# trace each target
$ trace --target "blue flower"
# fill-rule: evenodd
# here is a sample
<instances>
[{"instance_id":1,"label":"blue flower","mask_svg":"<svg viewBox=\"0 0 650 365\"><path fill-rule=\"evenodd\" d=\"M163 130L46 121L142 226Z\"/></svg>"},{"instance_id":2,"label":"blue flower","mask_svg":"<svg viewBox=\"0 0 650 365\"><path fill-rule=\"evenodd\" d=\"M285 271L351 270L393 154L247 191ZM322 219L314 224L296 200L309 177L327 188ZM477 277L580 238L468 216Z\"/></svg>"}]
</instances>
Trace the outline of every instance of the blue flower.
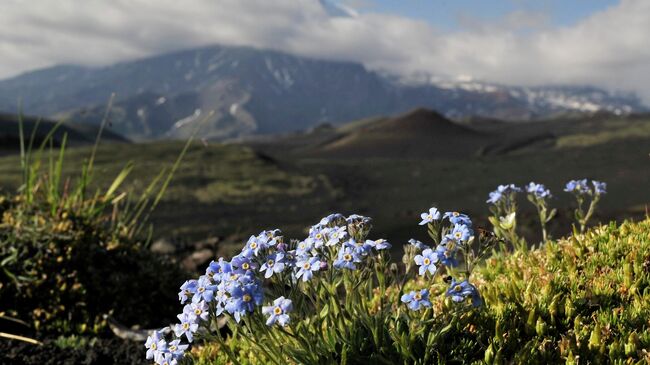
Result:
<instances>
[{"instance_id":1,"label":"blue flower","mask_svg":"<svg viewBox=\"0 0 650 365\"><path fill-rule=\"evenodd\" d=\"M254 270L257 269L258 265L250 258L242 255L238 255L233 257L231 261L231 265L236 267L237 268L241 271L243 270L245 272L239 272L242 274L250 270Z\"/></svg>"},{"instance_id":2,"label":"blue flower","mask_svg":"<svg viewBox=\"0 0 650 365\"><path fill-rule=\"evenodd\" d=\"M218 283L233 270L231 263L226 260L221 256L217 262L212 262L206 271L206 275L211 277L214 282ZM214 272L214 274L210 276L212 272Z\"/></svg>"},{"instance_id":3,"label":"blue flower","mask_svg":"<svg viewBox=\"0 0 650 365\"><path fill-rule=\"evenodd\" d=\"M455 257L455 254L457 250L457 246L455 241L450 241L445 244L441 244L436 247L435 254L439 262L446 266L451 267L455 267L459 265Z\"/></svg>"},{"instance_id":4,"label":"blue flower","mask_svg":"<svg viewBox=\"0 0 650 365\"><path fill-rule=\"evenodd\" d=\"M212 276L217 273L220 267L218 263L213 260L212 260L206 269L205 275Z\"/></svg>"},{"instance_id":5,"label":"blue flower","mask_svg":"<svg viewBox=\"0 0 650 365\"><path fill-rule=\"evenodd\" d=\"M188 341L191 342L193 341L193 335L198 329L198 323L196 323L195 318L185 313L182 313L177 316L182 323L175 325L174 330L175 335L179 338L183 335L185 335Z\"/></svg>"},{"instance_id":6,"label":"blue flower","mask_svg":"<svg viewBox=\"0 0 650 365\"><path fill-rule=\"evenodd\" d=\"M591 193L591 189L589 188L588 181L587 179L583 179L579 180L572 180L566 183L566 185L564 191L567 192L578 194L578 195L587 194Z\"/></svg>"},{"instance_id":7,"label":"blue flower","mask_svg":"<svg viewBox=\"0 0 650 365\"><path fill-rule=\"evenodd\" d=\"M431 307L431 303L429 300L429 292L427 289L423 289L419 291L412 291L406 294L401 297L401 301L408 304L408 308L412 310L417 311L422 307Z\"/></svg>"},{"instance_id":8,"label":"blue flower","mask_svg":"<svg viewBox=\"0 0 650 365\"><path fill-rule=\"evenodd\" d=\"M531 182L527 185L526 190L529 194L533 194L535 197L540 198L544 198L549 197L551 196L550 191L543 184L539 184L532 182Z\"/></svg>"},{"instance_id":9,"label":"blue flower","mask_svg":"<svg viewBox=\"0 0 650 365\"><path fill-rule=\"evenodd\" d=\"M419 269L419 275L423 276L428 271L433 275L437 268L435 264L438 262L438 255L430 249L425 249L421 255L416 255L414 258L415 263L420 266Z\"/></svg>"},{"instance_id":10,"label":"blue flower","mask_svg":"<svg viewBox=\"0 0 650 365\"><path fill-rule=\"evenodd\" d=\"M355 238L350 238L349 240L344 243L345 247L347 247L352 248L355 252L355 253L359 255L364 256L368 255L373 246L367 241L357 240L353 239Z\"/></svg>"},{"instance_id":11,"label":"blue flower","mask_svg":"<svg viewBox=\"0 0 650 365\"><path fill-rule=\"evenodd\" d=\"M330 232L328 236L328 241L326 242L326 246L333 246L338 245L341 241L346 239L347 235L347 231L346 227L333 227Z\"/></svg>"},{"instance_id":12,"label":"blue flower","mask_svg":"<svg viewBox=\"0 0 650 365\"><path fill-rule=\"evenodd\" d=\"M296 267L298 270L295 276L297 280L302 277L302 280L305 282L309 280L313 277L313 273L320 270L321 261L318 257L314 256L315 257L307 257L300 258L296 263Z\"/></svg>"},{"instance_id":13,"label":"blue flower","mask_svg":"<svg viewBox=\"0 0 650 365\"><path fill-rule=\"evenodd\" d=\"M209 303L213 300L214 290L216 290L217 286L213 284L207 276L204 275L198 278L195 295L192 298L192 302L198 302L204 300Z\"/></svg>"},{"instance_id":14,"label":"blue flower","mask_svg":"<svg viewBox=\"0 0 650 365\"><path fill-rule=\"evenodd\" d=\"M418 240L414 239L409 239L409 244L415 247L420 250L422 250L430 248L429 246L425 244Z\"/></svg>"},{"instance_id":15,"label":"blue flower","mask_svg":"<svg viewBox=\"0 0 650 365\"><path fill-rule=\"evenodd\" d=\"M355 250L349 247L341 247L338 252L337 258L334 262L334 267L339 268L337 269L345 268L353 270L356 270L356 266L355 263L360 263L361 260Z\"/></svg>"},{"instance_id":16,"label":"blue flower","mask_svg":"<svg viewBox=\"0 0 650 365\"><path fill-rule=\"evenodd\" d=\"M521 192L521 188L518 187L513 184L506 185L499 185L495 191L489 193L489 199L485 202L493 204L505 199L508 199L510 195L519 192Z\"/></svg>"},{"instance_id":17,"label":"blue flower","mask_svg":"<svg viewBox=\"0 0 650 365\"><path fill-rule=\"evenodd\" d=\"M225 307L229 300L229 294L231 290L228 289L234 289L234 284L229 285L228 283L223 282L218 285L217 291L216 289L214 298L215 308L215 312L217 316L221 315L224 311Z\"/></svg>"},{"instance_id":18,"label":"blue flower","mask_svg":"<svg viewBox=\"0 0 650 365\"><path fill-rule=\"evenodd\" d=\"M299 242L298 242L296 250L296 255L301 256L309 254L314 248L314 244L312 239L308 238L304 240Z\"/></svg>"},{"instance_id":19,"label":"blue flower","mask_svg":"<svg viewBox=\"0 0 650 365\"><path fill-rule=\"evenodd\" d=\"M283 262L284 254L280 252L276 252L269 255L264 263L260 268L260 272L265 272L264 277L268 279L275 273L281 273L285 268L285 263Z\"/></svg>"},{"instance_id":20,"label":"blue flower","mask_svg":"<svg viewBox=\"0 0 650 365\"><path fill-rule=\"evenodd\" d=\"M443 218L447 218L452 224L463 224L469 227L470 226L472 225L471 219L467 215L459 213L460 212L446 212L443 217Z\"/></svg>"},{"instance_id":21,"label":"blue flower","mask_svg":"<svg viewBox=\"0 0 650 365\"><path fill-rule=\"evenodd\" d=\"M248 312L253 312L256 305L260 305L263 299L263 294L261 286L256 284L248 284L248 285L232 287L231 297L225 307L225 310L232 314L237 322L240 322L241 316Z\"/></svg>"},{"instance_id":22,"label":"blue flower","mask_svg":"<svg viewBox=\"0 0 650 365\"><path fill-rule=\"evenodd\" d=\"M498 202L503 198L503 193L497 190L492 192L491 193L490 191L488 200L485 202L489 203L494 204Z\"/></svg>"},{"instance_id":23,"label":"blue flower","mask_svg":"<svg viewBox=\"0 0 650 365\"><path fill-rule=\"evenodd\" d=\"M276 299L275 299L272 306L264 306L262 309L262 313L269 316L268 320L266 321L266 325L271 326L277 322L282 326L286 326L290 319L288 313L292 311L292 302L290 299L286 299L282 296Z\"/></svg>"},{"instance_id":24,"label":"blue flower","mask_svg":"<svg viewBox=\"0 0 650 365\"><path fill-rule=\"evenodd\" d=\"M598 195L606 194L606 191L607 185L605 182L601 182L594 180L592 182L594 186L595 193Z\"/></svg>"},{"instance_id":25,"label":"blue flower","mask_svg":"<svg viewBox=\"0 0 650 365\"><path fill-rule=\"evenodd\" d=\"M309 241L313 244L313 247L318 249L319 248L323 246L328 239L327 234L329 230L329 228L322 228L324 229L316 230L312 231L307 239Z\"/></svg>"},{"instance_id":26,"label":"blue flower","mask_svg":"<svg viewBox=\"0 0 650 365\"><path fill-rule=\"evenodd\" d=\"M168 353L159 353L156 358L155 362L160 365L177 365L177 361L174 357L172 353L166 352Z\"/></svg>"},{"instance_id":27,"label":"blue flower","mask_svg":"<svg viewBox=\"0 0 650 365\"><path fill-rule=\"evenodd\" d=\"M201 302L193 303L184 306L183 313L196 319L200 319L206 321L209 315L207 302L203 301L199 301Z\"/></svg>"},{"instance_id":28,"label":"blue flower","mask_svg":"<svg viewBox=\"0 0 650 365\"><path fill-rule=\"evenodd\" d=\"M197 285L197 280L188 280L190 281L186 281L180 286L181 291L178 293L179 301L183 304L189 299L193 296L196 291Z\"/></svg>"},{"instance_id":29,"label":"blue flower","mask_svg":"<svg viewBox=\"0 0 650 365\"><path fill-rule=\"evenodd\" d=\"M246 245L242 251L242 255L249 257L259 255L260 251L265 250L268 246L268 242L267 238L263 236L262 239L255 236L251 236L248 241Z\"/></svg>"},{"instance_id":30,"label":"blue flower","mask_svg":"<svg viewBox=\"0 0 650 365\"><path fill-rule=\"evenodd\" d=\"M348 216L346 220L347 224L367 225L371 223L372 219L369 217L364 216L356 214L351 214L353 215Z\"/></svg>"},{"instance_id":31,"label":"blue flower","mask_svg":"<svg viewBox=\"0 0 650 365\"><path fill-rule=\"evenodd\" d=\"M330 225L334 224L335 225L339 225L345 222L345 218L342 214L336 213L332 214L331 214L326 217L322 218L318 225L316 226L320 226L319 228Z\"/></svg>"},{"instance_id":32,"label":"blue flower","mask_svg":"<svg viewBox=\"0 0 650 365\"><path fill-rule=\"evenodd\" d=\"M457 283L455 279L453 279L448 290L447 289L446 295L451 297L453 301L458 302L464 302L467 298L471 298L472 304L476 307L481 305L481 301L480 296L477 289L471 284L467 280Z\"/></svg>"},{"instance_id":33,"label":"blue flower","mask_svg":"<svg viewBox=\"0 0 650 365\"><path fill-rule=\"evenodd\" d=\"M180 339L176 339L168 343L166 352L170 352L174 359L179 359L183 357L185 352L189 346L190 345L182 345Z\"/></svg>"},{"instance_id":34,"label":"blue flower","mask_svg":"<svg viewBox=\"0 0 650 365\"><path fill-rule=\"evenodd\" d=\"M153 331L151 335L147 339L145 343L145 347L147 348L146 359L154 359L158 353L165 351L167 344L164 338L162 333L159 331Z\"/></svg>"},{"instance_id":35,"label":"blue flower","mask_svg":"<svg viewBox=\"0 0 650 365\"><path fill-rule=\"evenodd\" d=\"M381 250L390 249L392 246L389 242L384 239L380 239L376 240L366 240L366 244L369 245L379 251Z\"/></svg>"},{"instance_id":36,"label":"blue flower","mask_svg":"<svg viewBox=\"0 0 650 365\"><path fill-rule=\"evenodd\" d=\"M418 224L421 225L425 225L433 222L440 219L440 213L437 208L433 207L431 208L430 208L428 212L421 213L421 217L422 221Z\"/></svg>"},{"instance_id":37,"label":"blue flower","mask_svg":"<svg viewBox=\"0 0 650 365\"><path fill-rule=\"evenodd\" d=\"M448 240L454 240L459 243L465 241L467 241L470 237L472 233L472 232L466 225L462 224L455 224L451 232L444 237Z\"/></svg>"}]
</instances>

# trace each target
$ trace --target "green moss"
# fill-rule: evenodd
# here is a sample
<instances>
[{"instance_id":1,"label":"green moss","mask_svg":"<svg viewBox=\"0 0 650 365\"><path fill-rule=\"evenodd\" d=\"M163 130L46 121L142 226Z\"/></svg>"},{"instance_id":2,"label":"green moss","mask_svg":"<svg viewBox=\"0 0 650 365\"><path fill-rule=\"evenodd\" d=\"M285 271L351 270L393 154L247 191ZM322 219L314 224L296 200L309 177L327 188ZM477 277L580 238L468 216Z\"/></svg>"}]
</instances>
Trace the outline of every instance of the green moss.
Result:
<instances>
[{"instance_id":1,"label":"green moss","mask_svg":"<svg viewBox=\"0 0 650 365\"><path fill-rule=\"evenodd\" d=\"M626 222L619 226L612 224L595 228L584 235L575 235L563 240L548 243L545 247L525 253L516 252L511 255L497 255L487 261L475 277L486 302L485 321L481 328L490 338L491 350L505 360L545 363L569 362L579 356L580 362L607 363L617 360L636 361L648 360L650 344L650 219L638 223Z\"/></svg>"}]
</instances>

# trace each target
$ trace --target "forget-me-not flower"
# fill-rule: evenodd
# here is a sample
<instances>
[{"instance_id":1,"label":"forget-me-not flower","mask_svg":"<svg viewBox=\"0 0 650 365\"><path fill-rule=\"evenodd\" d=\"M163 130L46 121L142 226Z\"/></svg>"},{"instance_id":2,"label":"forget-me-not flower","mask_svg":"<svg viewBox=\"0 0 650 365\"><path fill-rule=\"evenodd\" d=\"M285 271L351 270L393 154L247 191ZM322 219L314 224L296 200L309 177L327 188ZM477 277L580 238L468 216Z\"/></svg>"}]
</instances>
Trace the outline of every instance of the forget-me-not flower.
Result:
<instances>
[{"instance_id":1,"label":"forget-me-not flower","mask_svg":"<svg viewBox=\"0 0 650 365\"><path fill-rule=\"evenodd\" d=\"M431 303L429 300L429 292L427 289L423 289L419 291L412 291L406 294L402 295L401 301L408 304L408 308L412 310L417 311L422 307L431 307Z\"/></svg>"},{"instance_id":2,"label":"forget-me-not flower","mask_svg":"<svg viewBox=\"0 0 650 365\"><path fill-rule=\"evenodd\" d=\"M313 277L314 272L320 270L321 263L320 259L316 256L312 257L306 256L296 262L296 267L298 270L295 276L298 279L302 277L302 280L305 282L309 280Z\"/></svg>"},{"instance_id":3,"label":"forget-me-not flower","mask_svg":"<svg viewBox=\"0 0 650 365\"><path fill-rule=\"evenodd\" d=\"M465 214L464 214L458 212L455 211L451 212L446 212L443 217L444 218L448 219L452 224L463 224L469 227L470 226L472 225L471 219Z\"/></svg>"},{"instance_id":4,"label":"forget-me-not flower","mask_svg":"<svg viewBox=\"0 0 650 365\"><path fill-rule=\"evenodd\" d=\"M191 342L193 341L193 335L198 329L198 324L195 320L195 317L189 315L185 313L182 313L177 316L181 322L181 323L175 325L174 330L175 335L179 338L183 335L185 335L188 341Z\"/></svg>"},{"instance_id":5,"label":"forget-me-not flower","mask_svg":"<svg viewBox=\"0 0 650 365\"><path fill-rule=\"evenodd\" d=\"M457 245L452 241L445 244L441 244L436 247L435 253L438 261L444 265L450 267L454 267L459 266L455 256L457 249Z\"/></svg>"},{"instance_id":6,"label":"forget-me-not flower","mask_svg":"<svg viewBox=\"0 0 650 365\"><path fill-rule=\"evenodd\" d=\"M196 291L197 285L197 280L188 280L183 283L180 288L181 289L179 293L178 292L179 301L183 304L189 299L193 296Z\"/></svg>"},{"instance_id":7,"label":"forget-me-not flower","mask_svg":"<svg viewBox=\"0 0 650 365\"><path fill-rule=\"evenodd\" d=\"M213 300L214 290L216 290L217 286L213 284L207 276L204 275L198 278L200 279L197 281L196 292L192 298L192 302L198 302L203 300L209 303Z\"/></svg>"},{"instance_id":8,"label":"forget-me-not flower","mask_svg":"<svg viewBox=\"0 0 650 365\"><path fill-rule=\"evenodd\" d=\"M444 237L448 240L454 240L459 243L465 241L467 241L470 237L472 233L471 231L466 225L462 224L455 224L451 232Z\"/></svg>"},{"instance_id":9,"label":"forget-me-not flower","mask_svg":"<svg viewBox=\"0 0 650 365\"><path fill-rule=\"evenodd\" d=\"M453 278L450 286L446 293L446 295L451 297L453 301L457 302L461 302L467 299L467 298L471 298L473 306L480 306L481 300L477 289L471 284L466 280L458 283Z\"/></svg>"},{"instance_id":10,"label":"forget-me-not flower","mask_svg":"<svg viewBox=\"0 0 650 365\"><path fill-rule=\"evenodd\" d=\"M345 268L353 270L356 270L356 266L355 263L360 263L361 261L356 251L350 247L341 247L338 252L337 258L334 262L334 267L339 268L337 269Z\"/></svg>"},{"instance_id":11,"label":"forget-me-not flower","mask_svg":"<svg viewBox=\"0 0 650 365\"><path fill-rule=\"evenodd\" d=\"M433 275L437 268L435 264L439 261L438 256L433 250L429 249L425 249L421 254L415 256L414 259L415 263L420 266L419 269L419 275L423 276L427 271Z\"/></svg>"},{"instance_id":12,"label":"forget-me-not flower","mask_svg":"<svg viewBox=\"0 0 650 365\"><path fill-rule=\"evenodd\" d=\"M591 193L591 190L588 184L588 180L586 179L582 179L580 180L572 180L566 183L566 185L564 191L581 195L583 194L587 194Z\"/></svg>"},{"instance_id":13,"label":"forget-me-not flower","mask_svg":"<svg viewBox=\"0 0 650 365\"><path fill-rule=\"evenodd\" d=\"M594 186L594 190L597 195L607 194L606 193L607 184L605 182L601 182L594 180L592 182Z\"/></svg>"},{"instance_id":14,"label":"forget-me-not flower","mask_svg":"<svg viewBox=\"0 0 650 365\"><path fill-rule=\"evenodd\" d=\"M178 359L182 358L189 345L183 344L181 344L181 340L180 339L176 339L168 343L167 348L167 352L171 353L174 359Z\"/></svg>"},{"instance_id":15,"label":"forget-me-not flower","mask_svg":"<svg viewBox=\"0 0 650 365\"><path fill-rule=\"evenodd\" d=\"M418 240L414 239L409 239L408 243L413 246L420 250L422 250L430 248L431 247Z\"/></svg>"},{"instance_id":16,"label":"forget-me-not flower","mask_svg":"<svg viewBox=\"0 0 650 365\"><path fill-rule=\"evenodd\" d=\"M277 322L282 326L286 326L290 320L288 313L292 311L292 301L282 296L274 300L273 305L269 306L264 306L262 309L262 313L269 316L266 322L267 326L271 326Z\"/></svg>"},{"instance_id":17,"label":"forget-me-not flower","mask_svg":"<svg viewBox=\"0 0 650 365\"><path fill-rule=\"evenodd\" d=\"M165 351L167 343L164 338L162 333L158 331L153 331L151 335L147 339L145 343L145 347L147 348L146 359L154 359L156 355L160 352Z\"/></svg>"},{"instance_id":18,"label":"forget-me-not flower","mask_svg":"<svg viewBox=\"0 0 650 365\"><path fill-rule=\"evenodd\" d=\"M285 264L283 260L284 258L284 254L280 252L276 252L269 255L264 263L260 268L260 272L265 272L264 277L268 279L275 273L281 273L285 268Z\"/></svg>"},{"instance_id":19,"label":"forget-me-not flower","mask_svg":"<svg viewBox=\"0 0 650 365\"><path fill-rule=\"evenodd\" d=\"M440 213L437 208L433 207L431 208L430 208L428 212L421 213L421 217L422 221L418 224L421 225L425 225L433 222L440 219Z\"/></svg>"},{"instance_id":20,"label":"forget-me-not flower","mask_svg":"<svg viewBox=\"0 0 650 365\"><path fill-rule=\"evenodd\" d=\"M533 183L535 182L531 182L526 186L526 191L531 194L538 198L542 198L550 197L551 195L550 190L548 190L543 184Z\"/></svg>"}]
</instances>

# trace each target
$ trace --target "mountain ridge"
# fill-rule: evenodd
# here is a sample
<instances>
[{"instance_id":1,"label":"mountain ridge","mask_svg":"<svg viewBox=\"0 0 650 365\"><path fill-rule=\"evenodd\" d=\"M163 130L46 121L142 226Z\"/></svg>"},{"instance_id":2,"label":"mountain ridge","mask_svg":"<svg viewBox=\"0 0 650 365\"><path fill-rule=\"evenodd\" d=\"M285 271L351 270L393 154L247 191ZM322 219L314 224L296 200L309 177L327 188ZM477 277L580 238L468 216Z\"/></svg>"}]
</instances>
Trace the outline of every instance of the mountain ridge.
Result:
<instances>
[{"instance_id":1,"label":"mountain ridge","mask_svg":"<svg viewBox=\"0 0 650 365\"><path fill-rule=\"evenodd\" d=\"M419 107L435 109L448 118L462 119L474 116L515 120L534 120L568 112L596 112L604 110L626 114L647 109L635 97L614 95L600 89L558 86L530 88L514 87L470 81L451 82L429 81L422 83L406 83L368 69L361 64L347 61L331 61L293 55L278 51L241 47L218 45L174 52L97 68L69 65L57 66L23 74L0 82L0 110L11 110L20 97L23 101L23 108L28 114L69 118L83 123L98 124L111 93L117 94L110 120L116 131L134 140L186 138L199 128L199 134L206 139L225 139L247 135L280 133L307 129L323 123L339 124L376 115L395 115Z\"/></svg>"}]
</instances>

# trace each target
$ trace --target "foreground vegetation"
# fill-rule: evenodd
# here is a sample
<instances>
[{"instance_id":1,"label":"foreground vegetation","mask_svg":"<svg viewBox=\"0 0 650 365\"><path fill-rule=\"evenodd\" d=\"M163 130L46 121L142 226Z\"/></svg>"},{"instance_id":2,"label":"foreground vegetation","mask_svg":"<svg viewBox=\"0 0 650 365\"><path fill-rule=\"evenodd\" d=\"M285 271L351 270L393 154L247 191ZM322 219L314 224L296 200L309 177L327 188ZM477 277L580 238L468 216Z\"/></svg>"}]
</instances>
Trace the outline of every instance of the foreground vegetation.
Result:
<instances>
[{"instance_id":1,"label":"foreground vegetation","mask_svg":"<svg viewBox=\"0 0 650 365\"><path fill-rule=\"evenodd\" d=\"M579 226L567 240L546 240L533 249L516 232L517 195L524 190L512 184L500 186L489 195L494 233L474 228L468 215L456 212L440 213L435 207L421 214L421 225L428 227L429 243L412 240L404 247L403 270L390 262L390 243L382 239L368 239L372 221L364 216L332 214L310 228L306 240L288 240L278 230L264 231L250 239L233 259L213 261L199 279L184 282L178 297L184 306L177 325L153 333L146 342L147 358L159 364L172 364L189 359L199 363L268 364L363 364L367 362L417 364L454 363L635 363L649 360L650 338L650 217L641 223L601 226L584 233L595 208L607 189L606 183L584 179L568 181L564 190L576 197L575 218ZM555 213L547 206L552 193L542 184L531 183L526 187L527 199L537 207L542 230ZM224 318L233 335L223 338L218 325ZM198 339L198 346L189 357L187 350ZM164 333L173 331L173 340Z\"/></svg>"},{"instance_id":2,"label":"foreground vegetation","mask_svg":"<svg viewBox=\"0 0 650 365\"><path fill-rule=\"evenodd\" d=\"M99 188L94 183L96 149L89 150L83 162L77 164L75 173L65 173L67 134L63 135L59 148L54 148L54 128L39 142L35 131L24 137L21 128L20 159L21 185L17 192L0 192L0 318L3 328L0 335L4 341L13 340L10 345L2 344L0 362L21 363L58 363L65 362L85 363L104 360L125 363L125 359L114 360L129 345L119 342L109 328L109 323L131 326L155 326L162 321L172 321L174 307L168 304L174 297L179 278L185 273L169 259L150 252L151 230L148 217L165 190L174 171L174 166L161 171L136 195L120 189L134 166L125 162L106 187ZM43 351L49 352L52 357L43 356Z\"/></svg>"},{"instance_id":3,"label":"foreground vegetation","mask_svg":"<svg viewBox=\"0 0 650 365\"><path fill-rule=\"evenodd\" d=\"M549 242L537 249L495 254L474 270L473 281L485 302L481 308L464 313L454 322L444 322L449 319L443 314L453 308L453 303L445 296L431 296L431 308L447 326L441 326L436 320L420 323L419 331L440 331L434 340L435 358L431 363L480 363L493 364L516 363L547 364L611 363L642 364L650 361L650 232L650 218L637 223L629 222L596 227L583 234L577 233L565 239ZM264 364L273 362L256 348L259 338L249 339L240 336L230 339L228 346L236 353L241 364ZM193 361L198 364L227 364L232 362L217 341L196 347L193 352ZM392 310L400 311L398 292L388 289L385 301L393 304ZM355 358L347 358L347 364L366 363ZM438 290L434 284L431 288L432 293ZM380 300L378 292L374 300ZM292 352L289 347L286 357ZM417 362L410 360L403 363Z\"/></svg>"}]
</instances>

